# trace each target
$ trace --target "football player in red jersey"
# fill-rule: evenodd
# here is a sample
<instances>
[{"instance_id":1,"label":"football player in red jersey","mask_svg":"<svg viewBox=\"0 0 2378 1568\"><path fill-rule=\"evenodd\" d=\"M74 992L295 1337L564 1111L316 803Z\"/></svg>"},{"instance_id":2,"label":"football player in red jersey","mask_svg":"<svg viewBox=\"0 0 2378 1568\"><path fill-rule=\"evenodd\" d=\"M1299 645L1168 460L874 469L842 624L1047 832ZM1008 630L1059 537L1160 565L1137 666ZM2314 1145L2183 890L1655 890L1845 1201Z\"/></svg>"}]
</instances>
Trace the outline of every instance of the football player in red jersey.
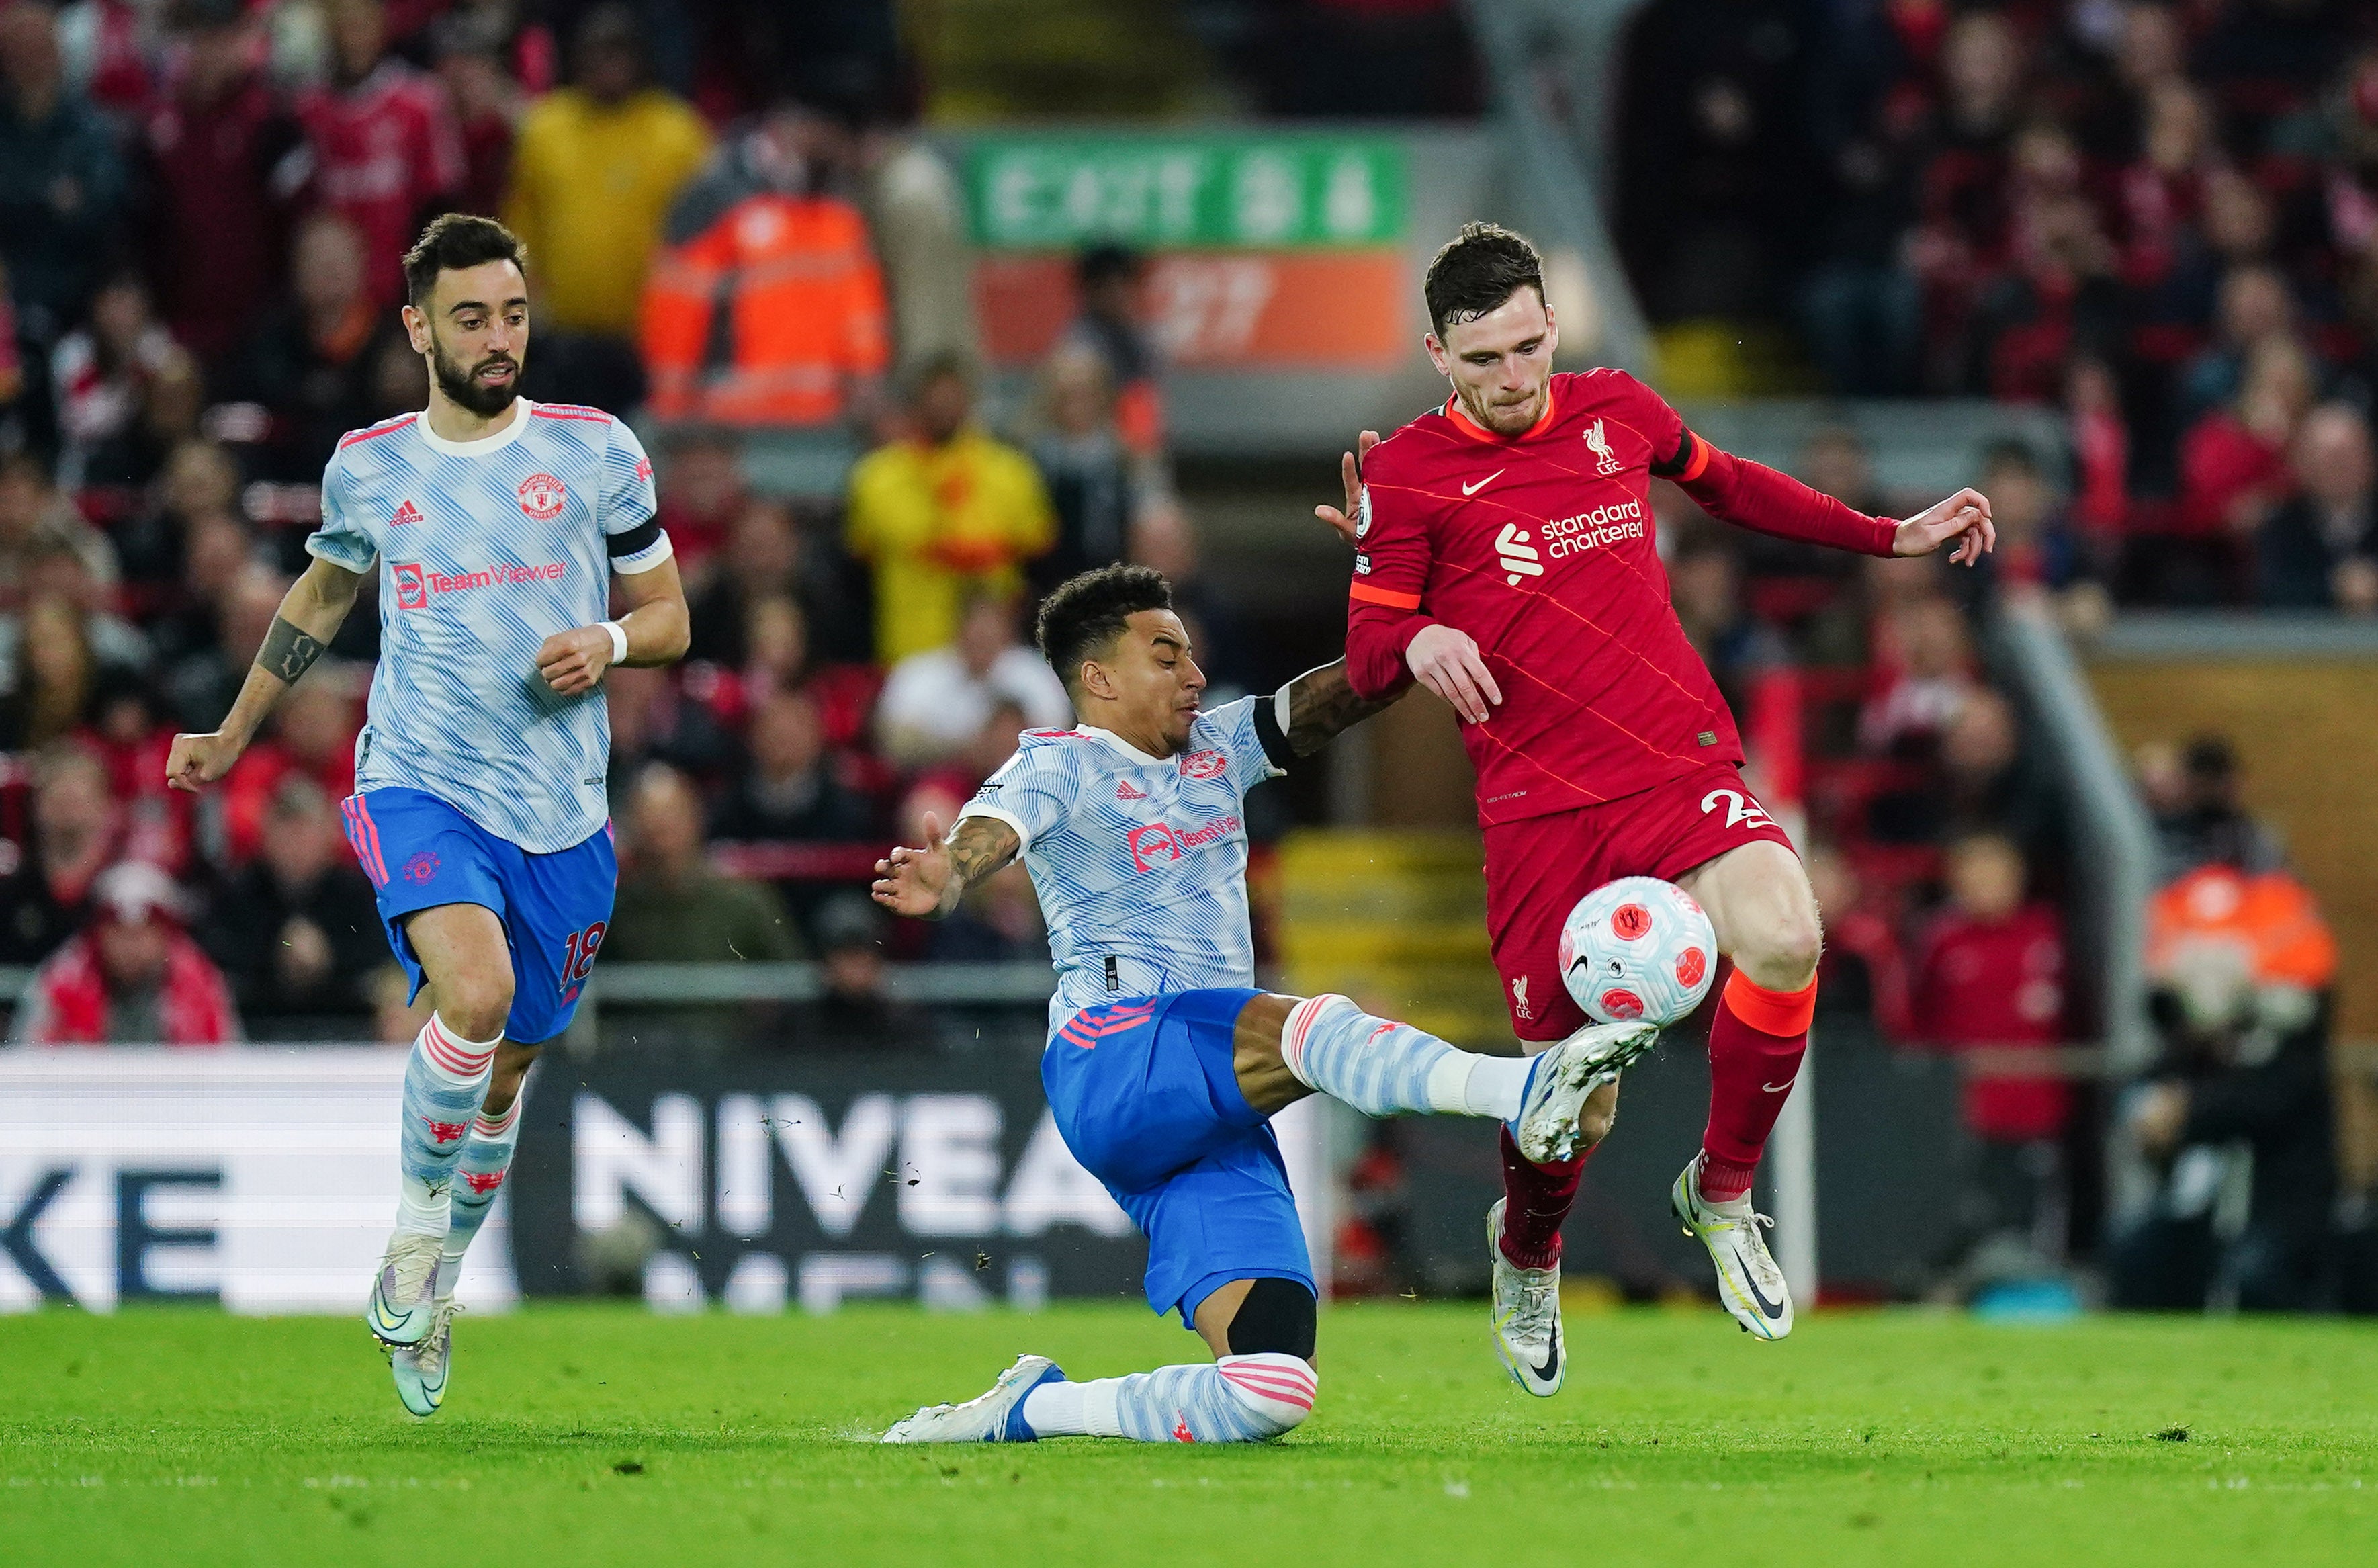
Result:
<instances>
[{"instance_id":1,"label":"football player in red jersey","mask_svg":"<svg viewBox=\"0 0 2378 1568\"><path fill-rule=\"evenodd\" d=\"M1735 966L1711 1033L1711 1099L1703 1143L1671 1194L1678 1218L1711 1252L1723 1303L1747 1331L1769 1340L1790 1332L1790 1297L1748 1202L1753 1171L1806 1050L1820 940L1819 910L1793 846L1746 786L1735 722L1672 610L1648 493L1652 476L1671 478L1715 518L1768 534L1878 555L1921 556L1947 548L1969 565L1995 544L1988 499L1967 488L1905 522L1867 516L1780 473L1713 449L1651 389L1619 369L1555 374L1558 331L1531 245L1500 227L1471 223L1438 253L1427 272L1428 352L1453 395L1382 442L1367 431L1343 464L1348 509L1315 508L1355 548L1345 656L1351 686L1370 699L1417 680L1454 707L1477 778L1492 948L1518 1037L1538 1050L1583 1023L1555 957L1564 919L1582 894L1616 877L1643 874L1679 884L1703 905ZM1560 1387L1559 1227L1573 1200L1583 1158L1535 1166L1505 1139L1506 1197L1490 1211L1497 1351L1522 1388L1547 1396ZM1616 1095L1611 1082L1587 1130L1605 1132Z\"/></svg>"}]
</instances>

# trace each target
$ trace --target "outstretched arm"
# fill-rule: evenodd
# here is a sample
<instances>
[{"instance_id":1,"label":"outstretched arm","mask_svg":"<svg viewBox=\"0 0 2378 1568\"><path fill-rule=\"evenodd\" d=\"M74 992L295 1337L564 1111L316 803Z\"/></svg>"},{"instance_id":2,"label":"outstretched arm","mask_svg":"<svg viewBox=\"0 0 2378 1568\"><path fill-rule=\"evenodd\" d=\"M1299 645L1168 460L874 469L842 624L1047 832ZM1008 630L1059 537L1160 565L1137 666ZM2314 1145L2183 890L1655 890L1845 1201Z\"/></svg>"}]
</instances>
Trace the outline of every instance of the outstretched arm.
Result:
<instances>
[{"instance_id":1,"label":"outstretched arm","mask_svg":"<svg viewBox=\"0 0 2378 1568\"><path fill-rule=\"evenodd\" d=\"M1675 455L1651 465L1653 476L1672 479L1714 518L1773 537L1883 557L1928 555L1954 540L1952 561L1972 566L1994 547L1995 536L1988 500L1976 490L1965 488L1905 522L1868 516L1780 471L1723 452L1686 428Z\"/></svg>"},{"instance_id":2,"label":"outstretched arm","mask_svg":"<svg viewBox=\"0 0 2378 1568\"><path fill-rule=\"evenodd\" d=\"M1343 658L1296 677L1258 711L1259 728L1267 732L1277 730L1290 752L1300 758L1314 754L1339 733L1393 705L1408 686L1380 698L1364 698L1353 691Z\"/></svg>"},{"instance_id":3,"label":"outstretched arm","mask_svg":"<svg viewBox=\"0 0 2378 1568\"><path fill-rule=\"evenodd\" d=\"M924 848L895 848L876 867L878 877L871 888L875 900L895 912L918 918L940 919L955 909L967 887L1001 870L1014 860L1022 846L1015 829L996 818L979 815L961 817L944 839L937 814L928 812L923 820L930 844Z\"/></svg>"},{"instance_id":4,"label":"outstretched arm","mask_svg":"<svg viewBox=\"0 0 2378 1568\"><path fill-rule=\"evenodd\" d=\"M288 589L229 713L214 732L176 734L171 745L165 780L171 788L194 792L222 777L235 762L282 694L319 658L354 603L363 576L318 556Z\"/></svg>"}]
</instances>

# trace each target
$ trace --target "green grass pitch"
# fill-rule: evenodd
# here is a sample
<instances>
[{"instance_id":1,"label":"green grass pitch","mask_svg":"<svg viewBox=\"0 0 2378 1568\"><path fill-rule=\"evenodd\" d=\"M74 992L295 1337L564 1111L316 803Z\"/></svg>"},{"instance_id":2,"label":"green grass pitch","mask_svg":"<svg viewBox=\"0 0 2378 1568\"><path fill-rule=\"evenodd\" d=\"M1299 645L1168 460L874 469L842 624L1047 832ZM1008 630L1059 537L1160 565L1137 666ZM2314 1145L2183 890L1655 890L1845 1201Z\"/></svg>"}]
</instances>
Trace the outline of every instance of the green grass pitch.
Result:
<instances>
[{"instance_id":1,"label":"green grass pitch","mask_svg":"<svg viewBox=\"0 0 2378 1568\"><path fill-rule=\"evenodd\" d=\"M1075 1441L1007 1448L883 1449L855 1441L922 1401L971 1396L1019 1349L1051 1352L1077 1377L1112 1374L1191 1357L1191 1336L1123 1305L943 1318L903 1308L855 1309L827 1319L654 1318L622 1308L551 1308L459 1322L453 1392L435 1422L406 1418L358 1322L157 1311L0 1319L0 1562L97 1568L230 1564L709 1564L1353 1563L2110 1564L2378 1563L2378 1329L2334 1322L2096 1320L2060 1327L1984 1327L1956 1317L1906 1313L1813 1313L1783 1345L1752 1345L1714 1310L1572 1316L1568 1388L1542 1403L1511 1388L1492 1358L1480 1305L1384 1305L1335 1309L1323 1319L1320 1409L1279 1446L1190 1448Z\"/></svg>"}]
</instances>

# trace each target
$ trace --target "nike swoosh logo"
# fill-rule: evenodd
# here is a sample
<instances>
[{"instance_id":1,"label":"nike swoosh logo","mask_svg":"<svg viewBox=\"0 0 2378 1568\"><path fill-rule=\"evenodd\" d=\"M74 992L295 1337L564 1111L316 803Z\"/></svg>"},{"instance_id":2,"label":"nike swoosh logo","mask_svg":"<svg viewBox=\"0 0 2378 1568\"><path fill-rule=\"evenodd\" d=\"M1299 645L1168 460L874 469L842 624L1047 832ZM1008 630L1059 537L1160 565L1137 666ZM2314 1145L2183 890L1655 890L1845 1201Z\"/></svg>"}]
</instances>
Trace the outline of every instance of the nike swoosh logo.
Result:
<instances>
[{"instance_id":1,"label":"nike swoosh logo","mask_svg":"<svg viewBox=\"0 0 2378 1568\"><path fill-rule=\"evenodd\" d=\"M1507 470L1499 470L1474 484L1462 484L1460 488L1465 498L1472 496Z\"/></svg>"},{"instance_id":2,"label":"nike swoosh logo","mask_svg":"<svg viewBox=\"0 0 2378 1568\"><path fill-rule=\"evenodd\" d=\"M1764 1317L1771 1321L1780 1320L1784 1310L1782 1303L1770 1301L1761 1292L1755 1277L1747 1266L1744 1272L1745 1282L1758 1308Z\"/></svg>"},{"instance_id":3,"label":"nike swoosh logo","mask_svg":"<svg viewBox=\"0 0 2378 1568\"><path fill-rule=\"evenodd\" d=\"M1787 1092L1796 1080L1787 1080L1784 1084L1781 1085L1762 1083L1762 1090L1767 1092L1775 1093L1780 1093Z\"/></svg>"},{"instance_id":4,"label":"nike swoosh logo","mask_svg":"<svg viewBox=\"0 0 2378 1568\"><path fill-rule=\"evenodd\" d=\"M1560 1359L1560 1348L1557 1332L1548 1347L1547 1357L1542 1365L1534 1369L1536 1377L1541 1381L1548 1381L1557 1375Z\"/></svg>"}]
</instances>

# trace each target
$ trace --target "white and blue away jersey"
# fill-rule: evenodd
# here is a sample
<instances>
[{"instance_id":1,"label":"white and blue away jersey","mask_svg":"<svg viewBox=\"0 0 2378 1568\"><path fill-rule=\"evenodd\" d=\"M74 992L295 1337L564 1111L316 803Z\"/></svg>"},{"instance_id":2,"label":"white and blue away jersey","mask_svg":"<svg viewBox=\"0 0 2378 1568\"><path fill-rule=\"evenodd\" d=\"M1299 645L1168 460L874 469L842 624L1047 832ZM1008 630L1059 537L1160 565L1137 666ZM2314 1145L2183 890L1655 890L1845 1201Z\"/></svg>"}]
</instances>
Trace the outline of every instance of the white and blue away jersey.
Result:
<instances>
[{"instance_id":1,"label":"white and blue away jersey","mask_svg":"<svg viewBox=\"0 0 2378 1568\"><path fill-rule=\"evenodd\" d=\"M1015 829L1048 924L1058 984L1050 1010L1052 1034L1083 1007L1118 997L1254 985L1254 956L1245 880L1248 853L1243 802L1247 789L1283 771L1267 757L1257 731L1252 696L1197 716L1185 751L1173 757L1151 756L1099 728L1027 731L1017 754L988 779L960 815L994 817Z\"/></svg>"},{"instance_id":2,"label":"white and blue away jersey","mask_svg":"<svg viewBox=\"0 0 2378 1568\"><path fill-rule=\"evenodd\" d=\"M323 476L321 528L306 542L310 553L358 573L380 564L381 652L356 757L357 791L395 785L418 789L447 802L481 826L533 852L550 853L580 843L604 826L610 731L602 691L559 697L539 677L535 655L547 635L606 619L611 573L648 571L669 558L670 545L657 525L651 464L626 425L595 409L519 401L510 424L479 441L451 442L434 434L423 415L407 415L343 437Z\"/></svg>"}]
</instances>

